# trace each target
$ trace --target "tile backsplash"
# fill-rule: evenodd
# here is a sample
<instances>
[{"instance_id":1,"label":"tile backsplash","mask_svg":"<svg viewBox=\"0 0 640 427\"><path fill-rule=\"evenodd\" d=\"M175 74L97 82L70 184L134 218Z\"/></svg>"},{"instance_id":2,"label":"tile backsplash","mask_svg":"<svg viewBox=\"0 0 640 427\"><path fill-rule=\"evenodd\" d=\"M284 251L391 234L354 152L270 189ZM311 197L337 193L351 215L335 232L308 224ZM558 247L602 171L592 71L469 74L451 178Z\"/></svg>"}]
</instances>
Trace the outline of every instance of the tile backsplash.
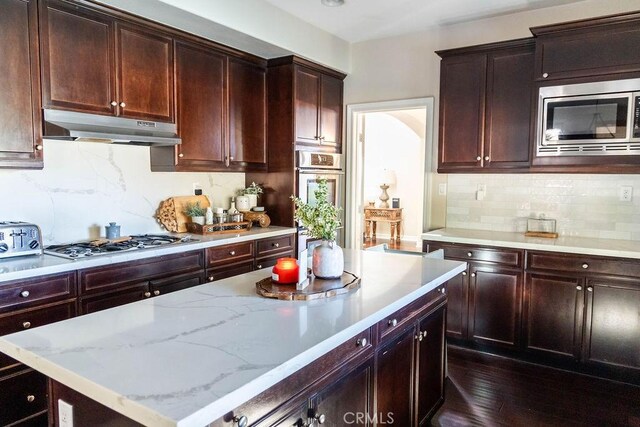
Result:
<instances>
[{"instance_id":1,"label":"tile backsplash","mask_svg":"<svg viewBox=\"0 0 640 427\"><path fill-rule=\"evenodd\" d=\"M41 227L45 244L60 243L104 236L104 226L113 220L122 225L122 235L133 234L167 232L155 221L154 214L160 202L170 196L193 195L193 183L199 183L213 205L228 208L230 199L237 189L244 187L244 173L171 173L150 171L149 147L115 145L64 141L44 141L45 165L43 170L0 170L0 220L19 220L35 223Z\"/></svg>"},{"instance_id":2,"label":"tile backsplash","mask_svg":"<svg viewBox=\"0 0 640 427\"><path fill-rule=\"evenodd\" d=\"M547 174L449 174L448 179L446 227L521 232L526 231L526 218L537 217L541 214L557 220L557 232L561 235L631 240L640 240L640 175ZM633 197L631 202L620 201L620 190L622 186L633 186ZM486 194L483 200L476 200L476 193L480 184L486 185Z\"/></svg>"}]
</instances>

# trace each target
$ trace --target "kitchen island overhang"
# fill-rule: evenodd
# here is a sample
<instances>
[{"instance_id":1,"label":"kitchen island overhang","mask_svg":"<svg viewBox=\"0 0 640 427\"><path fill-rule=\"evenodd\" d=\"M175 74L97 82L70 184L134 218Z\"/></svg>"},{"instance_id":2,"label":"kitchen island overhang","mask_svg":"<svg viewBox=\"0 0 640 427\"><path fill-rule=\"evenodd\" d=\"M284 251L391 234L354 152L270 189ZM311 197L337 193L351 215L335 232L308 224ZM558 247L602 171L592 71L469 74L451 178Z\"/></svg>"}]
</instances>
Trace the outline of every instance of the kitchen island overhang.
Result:
<instances>
[{"instance_id":1,"label":"kitchen island overhang","mask_svg":"<svg viewBox=\"0 0 640 427\"><path fill-rule=\"evenodd\" d=\"M320 301L282 301L265 299L255 294L255 282L264 278L267 272L257 271L182 291L6 336L0 338L0 350L8 355L98 402L142 424L162 426L200 426L208 424L312 362L352 337L464 271L466 263L403 255L358 251L345 251L345 269L361 277L362 288L347 295Z\"/></svg>"}]
</instances>

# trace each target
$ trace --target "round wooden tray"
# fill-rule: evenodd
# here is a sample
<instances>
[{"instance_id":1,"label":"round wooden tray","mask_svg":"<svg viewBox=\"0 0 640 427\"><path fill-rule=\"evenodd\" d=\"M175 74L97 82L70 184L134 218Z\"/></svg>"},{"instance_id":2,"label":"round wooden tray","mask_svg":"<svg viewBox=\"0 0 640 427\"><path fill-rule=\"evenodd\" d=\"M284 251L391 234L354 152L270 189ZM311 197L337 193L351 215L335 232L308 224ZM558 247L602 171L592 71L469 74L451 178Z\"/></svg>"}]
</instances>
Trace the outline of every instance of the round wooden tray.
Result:
<instances>
[{"instance_id":1,"label":"round wooden tray","mask_svg":"<svg viewBox=\"0 0 640 427\"><path fill-rule=\"evenodd\" d=\"M312 274L309 278L310 284L301 290L296 289L296 284L280 284L273 282L271 278L266 278L256 283L256 290L259 295L269 298L273 298L283 300L310 300L328 298L347 293L353 290L360 288L361 279L353 274L345 271L340 278L328 280L316 278Z\"/></svg>"}]
</instances>

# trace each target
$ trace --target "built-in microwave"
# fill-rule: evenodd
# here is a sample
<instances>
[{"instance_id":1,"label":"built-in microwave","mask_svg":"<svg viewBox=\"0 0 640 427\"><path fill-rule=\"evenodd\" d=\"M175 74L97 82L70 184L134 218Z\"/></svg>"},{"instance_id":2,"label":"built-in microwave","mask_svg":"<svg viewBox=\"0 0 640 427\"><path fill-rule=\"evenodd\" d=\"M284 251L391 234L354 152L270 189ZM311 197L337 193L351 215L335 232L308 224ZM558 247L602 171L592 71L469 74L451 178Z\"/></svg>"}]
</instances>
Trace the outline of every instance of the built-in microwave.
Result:
<instances>
[{"instance_id":1,"label":"built-in microwave","mask_svg":"<svg viewBox=\"0 0 640 427\"><path fill-rule=\"evenodd\" d=\"M616 155L640 155L640 79L621 80L546 87L539 88L537 138L537 156L549 156Z\"/></svg>"}]
</instances>

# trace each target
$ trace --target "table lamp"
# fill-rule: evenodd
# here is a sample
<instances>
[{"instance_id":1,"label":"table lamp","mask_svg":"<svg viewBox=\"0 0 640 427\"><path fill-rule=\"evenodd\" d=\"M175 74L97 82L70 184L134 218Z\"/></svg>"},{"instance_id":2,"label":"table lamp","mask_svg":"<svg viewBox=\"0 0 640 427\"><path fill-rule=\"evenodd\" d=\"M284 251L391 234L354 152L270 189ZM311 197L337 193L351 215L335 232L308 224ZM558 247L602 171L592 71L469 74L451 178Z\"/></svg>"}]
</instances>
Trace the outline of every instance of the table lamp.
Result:
<instances>
[{"instance_id":1,"label":"table lamp","mask_svg":"<svg viewBox=\"0 0 640 427\"><path fill-rule=\"evenodd\" d=\"M396 184L396 173L392 170L384 169L382 173L381 178L382 183L379 187L383 190L379 198L381 202L380 208L389 208L388 199L389 201L389 196L386 190L391 186Z\"/></svg>"}]
</instances>

